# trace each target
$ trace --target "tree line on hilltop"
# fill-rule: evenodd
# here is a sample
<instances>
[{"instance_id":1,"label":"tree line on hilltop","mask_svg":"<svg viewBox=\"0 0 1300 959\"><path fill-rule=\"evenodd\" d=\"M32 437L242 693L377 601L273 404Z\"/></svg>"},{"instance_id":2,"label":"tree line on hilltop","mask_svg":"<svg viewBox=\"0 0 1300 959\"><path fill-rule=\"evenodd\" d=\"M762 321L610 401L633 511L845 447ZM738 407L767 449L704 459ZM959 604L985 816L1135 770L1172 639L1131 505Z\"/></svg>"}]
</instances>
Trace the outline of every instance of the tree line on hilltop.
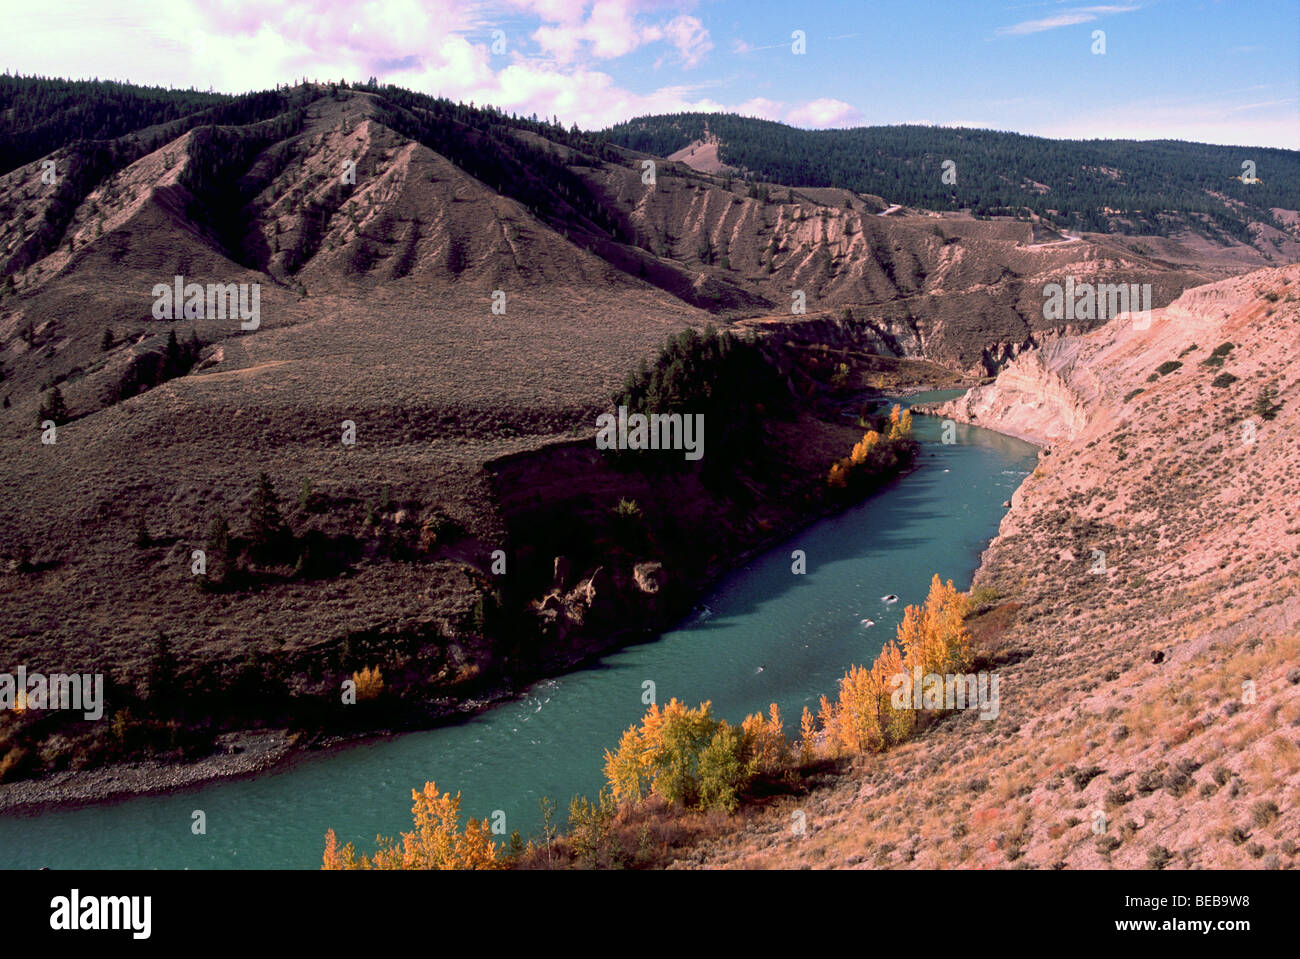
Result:
<instances>
[{"instance_id":1,"label":"tree line on hilltop","mask_svg":"<svg viewBox=\"0 0 1300 959\"><path fill-rule=\"evenodd\" d=\"M971 209L976 215L1040 215L1065 228L1100 231L1165 233L1188 224L1249 241L1248 221L1275 222L1270 208L1300 209L1300 154L1290 150L1218 146L1178 141L1056 140L999 131L904 125L811 131L775 122L726 114L695 114L641 117L602 131L609 142L665 157L710 133L720 139L719 160L757 178L792 186L837 187L880 196L902 205L939 210ZM1242 183L1243 161L1254 161L1257 183ZM944 162L952 160L955 182L944 182ZM1244 208L1236 212L1214 193L1230 199ZM1105 211L1124 211L1123 218Z\"/></svg>"}]
</instances>

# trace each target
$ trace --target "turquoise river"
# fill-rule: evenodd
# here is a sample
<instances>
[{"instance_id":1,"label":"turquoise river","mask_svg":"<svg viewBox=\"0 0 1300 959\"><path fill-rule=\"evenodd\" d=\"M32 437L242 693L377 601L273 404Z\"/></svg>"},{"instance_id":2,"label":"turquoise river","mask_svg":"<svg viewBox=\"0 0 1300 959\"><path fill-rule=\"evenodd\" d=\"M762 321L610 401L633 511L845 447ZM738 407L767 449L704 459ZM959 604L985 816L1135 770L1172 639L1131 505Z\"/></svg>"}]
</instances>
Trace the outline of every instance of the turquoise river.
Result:
<instances>
[{"instance_id":1,"label":"turquoise river","mask_svg":"<svg viewBox=\"0 0 1300 959\"><path fill-rule=\"evenodd\" d=\"M776 701L793 735L803 706L833 693L847 666L870 661L898 626L905 604L922 602L934 573L967 589L983 548L995 534L1007 500L1035 464L1036 447L981 428L957 426L956 443L941 444L939 420L917 416L914 435L924 444L919 469L841 514L817 523L718 582L691 617L660 638L613 653L589 668L536 683L525 695L458 724L315 753L256 777L222 782L178 792L29 815L0 816L0 854L10 868L317 868L327 828L369 850L377 834L395 836L410 823L411 789L433 779L441 789L462 792L462 815L482 818L503 811L507 827L535 837L541 829L540 796L557 799L562 820L573 794L595 795L602 783L603 752L643 713L643 683L653 681L658 702L711 700L717 716L735 721ZM798 548L806 554L807 574L793 575L791 553ZM195 809L206 815L206 835L190 831ZM949 391L912 397L919 402L958 395ZM886 594L897 594L897 604L882 603Z\"/></svg>"}]
</instances>

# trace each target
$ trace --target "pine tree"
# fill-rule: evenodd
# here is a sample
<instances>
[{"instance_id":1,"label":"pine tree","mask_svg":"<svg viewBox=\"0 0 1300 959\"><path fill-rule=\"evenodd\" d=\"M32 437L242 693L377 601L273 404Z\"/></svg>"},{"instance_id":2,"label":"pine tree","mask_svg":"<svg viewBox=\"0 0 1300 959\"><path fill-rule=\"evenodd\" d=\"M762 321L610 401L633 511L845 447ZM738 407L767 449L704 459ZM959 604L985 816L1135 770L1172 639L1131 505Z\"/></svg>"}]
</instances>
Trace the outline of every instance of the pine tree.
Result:
<instances>
[{"instance_id":1,"label":"pine tree","mask_svg":"<svg viewBox=\"0 0 1300 959\"><path fill-rule=\"evenodd\" d=\"M159 630L154 643L153 655L150 664L147 682L149 704L156 711L167 705L175 696L177 683L178 663L172 650L169 638L163 631Z\"/></svg>"},{"instance_id":2,"label":"pine tree","mask_svg":"<svg viewBox=\"0 0 1300 959\"><path fill-rule=\"evenodd\" d=\"M207 576L212 582L228 582L236 571L237 560L229 533L229 525L223 512L218 511L213 517L209 525L207 540L208 571Z\"/></svg>"},{"instance_id":3,"label":"pine tree","mask_svg":"<svg viewBox=\"0 0 1300 959\"><path fill-rule=\"evenodd\" d=\"M38 422L43 423L48 420L52 421L57 425L62 425L70 420L69 412L60 389L56 385L38 411Z\"/></svg>"},{"instance_id":4,"label":"pine tree","mask_svg":"<svg viewBox=\"0 0 1300 959\"><path fill-rule=\"evenodd\" d=\"M181 371L181 351L175 330L173 327L169 332L165 350L165 361L162 379L168 379L178 376Z\"/></svg>"},{"instance_id":5,"label":"pine tree","mask_svg":"<svg viewBox=\"0 0 1300 959\"><path fill-rule=\"evenodd\" d=\"M1280 407L1276 402L1276 393L1273 387L1266 385L1260 388L1252 407L1252 413L1265 420L1272 420L1276 418L1277 412Z\"/></svg>"},{"instance_id":6,"label":"pine tree","mask_svg":"<svg viewBox=\"0 0 1300 959\"><path fill-rule=\"evenodd\" d=\"M114 341L114 334L111 328L106 328L103 332L101 343L101 351L107 351L112 348Z\"/></svg>"},{"instance_id":7,"label":"pine tree","mask_svg":"<svg viewBox=\"0 0 1300 959\"><path fill-rule=\"evenodd\" d=\"M263 471L258 476L249 512L249 541L254 557L261 563L279 558L288 538L288 530L279 512L279 497L268 474Z\"/></svg>"}]
</instances>

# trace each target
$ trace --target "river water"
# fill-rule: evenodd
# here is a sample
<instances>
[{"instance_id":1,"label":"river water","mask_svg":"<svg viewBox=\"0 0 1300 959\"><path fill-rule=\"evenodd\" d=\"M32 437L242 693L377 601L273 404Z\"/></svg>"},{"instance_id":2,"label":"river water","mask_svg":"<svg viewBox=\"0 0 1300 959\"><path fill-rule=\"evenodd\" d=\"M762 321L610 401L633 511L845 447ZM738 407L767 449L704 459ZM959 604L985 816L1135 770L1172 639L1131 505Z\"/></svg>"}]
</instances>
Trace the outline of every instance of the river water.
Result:
<instances>
[{"instance_id":1,"label":"river water","mask_svg":"<svg viewBox=\"0 0 1300 959\"><path fill-rule=\"evenodd\" d=\"M327 827L368 851L378 833L393 836L410 827L411 790L433 779L441 790L462 792L462 817L504 814L507 829L535 836L541 831L540 796L558 799L561 821L574 794L594 796L603 782L603 754L644 711L644 684L651 681L660 704L674 696L692 705L711 699L716 716L736 722L776 701L782 710L787 736L796 738L801 709L834 692L849 665L868 663L895 632L905 605L923 602L934 572L965 589L1004 512L1001 505L1035 466L1036 447L999 434L959 424L954 445L940 444L940 422L917 416L913 434L923 443L919 469L838 516L817 523L723 579L688 620L656 640L610 654L590 668L538 683L524 696L459 724L317 754L251 779L217 783L170 795L138 798L42 814L0 817L0 854L6 868L318 868ZM793 575L791 553L798 548L806 554L807 574ZM196 809L206 814L206 834L195 835L191 829ZM948 398L961 391L914 395L913 403ZM881 602L888 593L900 597L894 605Z\"/></svg>"}]
</instances>

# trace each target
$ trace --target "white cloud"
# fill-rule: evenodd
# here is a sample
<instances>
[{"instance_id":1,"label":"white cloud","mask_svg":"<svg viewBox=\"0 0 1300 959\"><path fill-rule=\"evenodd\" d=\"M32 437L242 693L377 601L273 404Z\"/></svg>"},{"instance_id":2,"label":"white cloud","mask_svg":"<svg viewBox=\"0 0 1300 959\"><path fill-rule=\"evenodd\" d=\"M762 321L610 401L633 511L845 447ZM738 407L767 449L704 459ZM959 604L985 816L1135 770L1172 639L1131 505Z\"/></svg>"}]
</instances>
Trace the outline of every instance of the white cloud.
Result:
<instances>
[{"instance_id":1,"label":"white cloud","mask_svg":"<svg viewBox=\"0 0 1300 959\"><path fill-rule=\"evenodd\" d=\"M515 7L530 11L544 22L530 35L541 49L561 63L573 63L585 54L598 59L611 59L624 56L642 46L665 41L676 50L678 62L688 68L698 65L713 47L708 30L698 17L682 14L666 19L649 19L649 16L692 4L670 0L509 0Z\"/></svg>"},{"instance_id":2,"label":"white cloud","mask_svg":"<svg viewBox=\"0 0 1300 959\"><path fill-rule=\"evenodd\" d=\"M1104 5L1079 8L1043 18L1025 21L1006 27L998 28L996 33L1000 35L1015 36L1032 34L1093 21L1104 15L1129 12L1139 9L1136 5L1123 6L1117 5Z\"/></svg>"},{"instance_id":3,"label":"white cloud","mask_svg":"<svg viewBox=\"0 0 1300 959\"><path fill-rule=\"evenodd\" d=\"M0 34L0 58L15 73L98 78L241 93L308 78L365 80L369 76L424 92L497 105L516 112L555 115L585 127L601 127L640 113L722 108L688 87L674 86L637 94L621 88L611 76L583 62L589 59L614 59L648 43L662 43L674 64L697 66L713 46L703 21L681 10L694 4L675 0L498 0L491 8L474 0L335 0L321 8L298 2L279 6L254 0L142 0L125 8L106 7L98 0L50 0L7 12L7 30ZM521 14L538 17L541 53L528 53L527 24L518 23ZM505 55L491 54L491 30L506 29L508 46Z\"/></svg>"},{"instance_id":4,"label":"white cloud","mask_svg":"<svg viewBox=\"0 0 1300 959\"><path fill-rule=\"evenodd\" d=\"M1225 145L1266 146L1300 149L1300 126L1296 122L1296 99L1288 98L1242 103L1227 99L1188 98L1180 101L1154 100L1064 115L1052 123L1019 131L1052 138L1177 139Z\"/></svg>"},{"instance_id":5,"label":"white cloud","mask_svg":"<svg viewBox=\"0 0 1300 959\"><path fill-rule=\"evenodd\" d=\"M748 100L735 107L734 111L740 115L778 121L783 119L785 112L785 104L760 97Z\"/></svg>"}]
</instances>

